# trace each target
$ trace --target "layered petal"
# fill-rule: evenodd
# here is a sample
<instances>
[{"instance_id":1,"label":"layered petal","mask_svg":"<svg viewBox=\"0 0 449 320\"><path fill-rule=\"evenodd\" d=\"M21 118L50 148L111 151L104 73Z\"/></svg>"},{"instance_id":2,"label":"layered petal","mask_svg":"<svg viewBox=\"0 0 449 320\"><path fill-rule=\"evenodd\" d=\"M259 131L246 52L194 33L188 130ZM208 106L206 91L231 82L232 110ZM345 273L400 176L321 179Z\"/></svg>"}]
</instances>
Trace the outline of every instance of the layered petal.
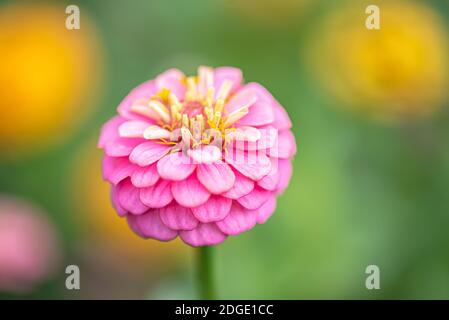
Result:
<instances>
[{"instance_id":1,"label":"layered petal","mask_svg":"<svg viewBox=\"0 0 449 320\"><path fill-rule=\"evenodd\" d=\"M256 103L253 103L249 109L249 113L238 121L238 125L261 126L266 125L274 122L275 118L275 115L273 107L273 97L269 93L264 87L257 83L250 83L244 86L245 90L251 90L257 97Z\"/></svg>"},{"instance_id":2,"label":"layered petal","mask_svg":"<svg viewBox=\"0 0 449 320\"><path fill-rule=\"evenodd\" d=\"M249 142L254 142L258 141L261 137L262 135L259 129L252 127L244 126L240 126L240 127L229 130L228 129L225 135L228 140L228 141L232 141L235 143L240 143L248 141Z\"/></svg>"},{"instance_id":3,"label":"layered petal","mask_svg":"<svg viewBox=\"0 0 449 320\"><path fill-rule=\"evenodd\" d=\"M179 231L179 235L184 242L190 245L195 247L202 246L207 246L216 245L224 241L227 236L213 223L200 223L195 229L187 231Z\"/></svg>"},{"instance_id":4,"label":"layered petal","mask_svg":"<svg viewBox=\"0 0 449 320\"><path fill-rule=\"evenodd\" d=\"M279 103L275 102L273 105L274 117L274 121L270 124L279 130L289 130L292 126L291 120L290 119L286 111Z\"/></svg>"},{"instance_id":5,"label":"layered petal","mask_svg":"<svg viewBox=\"0 0 449 320\"><path fill-rule=\"evenodd\" d=\"M132 121L127 121L121 124L118 129L119 135L120 137L127 138L144 138L143 134L146 129L152 124L148 122L140 120L130 120Z\"/></svg>"},{"instance_id":6,"label":"layered petal","mask_svg":"<svg viewBox=\"0 0 449 320\"><path fill-rule=\"evenodd\" d=\"M112 186L110 195L112 204L114 208L117 212L119 216L126 216L127 212L128 211L124 208L122 206L120 203L116 186Z\"/></svg>"},{"instance_id":7,"label":"layered petal","mask_svg":"<svg viewBox=\"0 0 449 320\"><path fill-rule=\"evenodd\" d=\"M169 204L173 200L173 196L171 190L171 186L170 181L160 179L156 184L150 187L142 188L140 190L140 198L142 202L146 205L151 208L161 208Z\"/></svg>"},{"instance_id":8,"label":"layered petal","mask_svg":"<svg viewBox=\"0 0 449 320\"><path fill-rule=\"evenodd\" d=\"M210 196L210 192L199 182L195 175L192 175L184 180L180 181L172 182L171 189L173 196L178 203L183 206L190 208L199 206L203 204L208 200Z\"/></svg>"},{"instance_id":9,"label":"layered petal","mask_svg":"<svg viewBox=\"0 0 449 320\"><path fill-rule=\"evenodd\" d=\"M224 233L228 235L237 235L243 232L251 229L255 226L257 218L257 211L252 210L248 210L238 205L234 204L231 209L230 213L223 220L216 222L216 224L220 230Z\"/></svg>"},{"instance_id":10,"label":"layered petal","mask_svg":"<svg viewBox=\"0 0 449 320\"><path fill-rule=\"evenodd\" d=\"M143 167L151 164L155 162L161 158L168 153L171 147L168 145L158 143L151 141L146 141L148 142L141 143L133 149L129 156L130 161L133 163Z\"/></svg>"},{"instance_id":11,"label":"layered petal","mask_svg":"<svg viewBox=\"0 0 449 320\"><path fill-rule=\"evenodd\" d=\"M276 197L272 195L271 195L267 201L259 208L257 210L257 224L261 224L265 223L268 219L274 212L276 208Z\"/></svg>"},{"instance_id":12,"label":"layered petal","mask_svg":"<svg viewBox=\"0 0 449 320\"><path fill-rule=\"evenodd\" d=\"M193 163L200 164L204 163L205 164L213 163L221 159L222 155L221 149L216 146L212 145L206 145L198 148L190 149L186 152L190 157L191 158Z\"/></svg>"},{"instance_id":13,"label":"layered petal","mask_svg":"<svg viewBox=\"0 0 449 320\"><path fill-rule=\"evenodd\" d=\"M202 164L198 166L197 171L197 178L206 189L211 193L215 194L219 194L225 192L229 190L233 187L235 180L235 176L232 170L229 165L224 162L220 160L210 164Z\"/></svg>"},{"instance_id":14,"label":"layered petal","mask_svg":"<svg viewBox=\"0 0 449 320\"><path fill-rule=\"evenodd\" d=\"M98 147L103 149L106 145L106 143L118 137L118 127L127 120L120 116L115 116L104 124L101 129L101 131L98 143Z\"/></svg>"},{"instance_id":15,"label":"layered petal","mask_svg":"<svg viewBox=\"0 0 449 320\"><path fill-rule=\"evenodd\" d=\"M286 159L293 157L296 153L296 143L295 138L291 131L284 130L278 133L278 138L276 142L273 146L269 151L269 155L275 157L279 158Z\"/></svg>"},{"instance_id":16,"label":"layered petal","mask_svg":"<svg viewBox=\"0 0 449 320\"><path fill-rule=\"evenodd\" d=\"M191 230L197 227L198 221L192 213L190 209L185 207L181 206L175 202L172 203L160 209L160 217L163 223L168 227L173 230Z\"/></svg>"},{"instance_id":17,"label":"layered petal","mask_svg":"<svg viewBox=\"0 0 449 320\"><path fill-rule=\"evenodd\" d=\"M113 157L122 157L130 155L133 149L144 141L143 139L135 138L125 138L118 137L106 142L104 149L106 155Z\"/></svg>"},{"instance_id":18,"label":"layered petal","mask_svg":"<svg viewBox=\"0 0 449 320\"><path fill-rule=\"evenodd\" d=\"M110 157L106 155L103 158L102 166L103 176L104 179L110 182L114 185L117 185L118 183L131 175L135 169L134 165L130 163L127 157Z\"/></svg>"},{"instance_id":19,"label":"layered petal","mask_svg":"<svg viewBox=\"0 0 449 320\"><path fill-rule=\"evenodd\" d=\"M276 189L278 185L280 180L279 161L277 158L271 158L271 168L269 173L257 182L257 185L263 188L264 189L272 191Z\"/></svg>"},{"instance_id":20,"label":"layered petal","mask_svg":"<svg viewBox=\"0 0 449 320\"><path fill-rule=\"evenodd\" d=\"M254 181L241 174L234 170L235 180L233 187L229 190L221 195L231 199L237 199L251 192L254 188Z\"/></svg>"},{"instance_id":21,"label":"layered petal","mask_svg":"<svg viewBox=\"0 0 449 320\"><path fill-rule=\"evenodd\" d=\"M238 199L237 198L237 202L247 209L252 210L258 209L260 207L267 201L269 196L270 196L271 192L258 187L255 187L253 191L252 191L248 194Z\"/></svg>"},{"instance_id":22,"label":"layered petal","mask_svg":"<svg viewBox=\"0 0 449 320\"><path fill-rule=\"evenodd\" d=\"M141 214L148 210L148 207L141 201L140 196L140 190L132 185L129 179L123 181L119 184L117 189L118 197L119 202L122 208L131 213L137 215Z\"/></svg>"},{"instance_id":23,"label":"layered petal","mask_svg":"<svg viewBox=\"0 0 449 320\"><path fill-rule=\"evenodd\" d=\"M283 193L284 191L287 187L290 181L293 171L291 160L287 159L279 159L279 165L280 177L279 182L276 189L276 193L279 194Z\"/></svg>"},{"instance_id":24,"label":"layered petal","mask_svg":"<svg viewBox=\"0 0 449 320\"><path fill-rule=\"evenodd\" d=\"M131 176L131 181L134 186L137 187L141 188L153 186L159 179L159 175L157 171L156 164L154 164L144 167L135 166L135 168Z\"/></svg>"},{"instance_id":25,"label":"layered petal","mask_svg":"<svg viewBox=\"0 0 449 320\"><path fill-rule=\"evenodd\" d=\"M270 160L265 153L261 152L249 151L247 152L242 150L236 149L229 149L225 156L226 162L228 163L245 176L253 180L259 180L269 173L271 169L271 164Z\"/></svg>"},{"instance_id":26,"label":"layered petal","mask_svg":"<svg viewBox=\"0 0 449 320\"><path fill-rule=\"evenodd\" d=\"M242 89L238 91L235 95L230 98L229 102L225 105L225 109L228 114L233 112L237 110L242 107L251 107L258 99L256 92L250 88L242 88Z\"/></svg>"},{"instance_id":27,"label":"layered petal","mask_svg":"<svg viewBox=\"0 0 449 320\"><path fill-rule=\"evenodd\" d=\"M162 178L174 181L180 181L185 179L192 174L196 167L196 165L192 163L191 159L182 152L175 152L165 156L157 162L157 170L159 174Z\"/></svg>"},{"instance_id":28,"label":"layered petal","mask_svg":"<svg viewBox=\"0 0 449 320\"><path fill-rule=\"evenodd\" d=\"M234 143L237 149L245 150L249 151L262 150L269 149L276 145L278 137L278 133L277 129L270 125L259 129L260 135L259 139L255 141L237 141Z\"/></svg>"},{"instance_id":29,"label":"layered petal","mask_svg":"<svg viewBox=\"0 0 449 320\"><path fill-rule=\"evenodd\" d=\"M150 209L145 213L141 215L137 216L128 215L127 217L128 223L132 229L135 232L142 237L147 238L151 238L156 239L162 241L168 241L172 240L177 237L177 232L171 229L164 224L160 218L159 211L158 209Z\"/></svg>"},{"instance_id":30,"label":"layered petal","mask_svg":"<svg viewBox=\"0 0 449 320\"><path fill-rule=\"evenodd\" d=\"M263 101L259 101L254 104L251 107L248 114L241 118L238 122L239 125L260 126L271 124L274 120L274 112L271 106L268 102Z\"/></svg>"},{"instance_id":31,"label":"layered petal","mask_svg":"<svg viewBox=\"0 0 449 320\"><path fill-rule=\"evenodd\" d=\"M131 111L131 107L136 100L143 99L148 99L152 96L157 93L157 88L156 84L154 80L150 80L143 83L131 91L122 101L119 105L117 109L118 113L123 117L129 120L150 120L145 117L137 114Z\"/></svg>"},{"instance_id":32,"label":"layered petal","mask_svg":"<svg viewBox=\"0 0 449 320\"><path fill-rule=\"evenodd\" d=\"M204 223L219 221L225 218L228 214L231 208L232 200L221 196L212 195L206 203L197 207L191 208L194 215L198 220Z\"/></svg>"}]
</instances>

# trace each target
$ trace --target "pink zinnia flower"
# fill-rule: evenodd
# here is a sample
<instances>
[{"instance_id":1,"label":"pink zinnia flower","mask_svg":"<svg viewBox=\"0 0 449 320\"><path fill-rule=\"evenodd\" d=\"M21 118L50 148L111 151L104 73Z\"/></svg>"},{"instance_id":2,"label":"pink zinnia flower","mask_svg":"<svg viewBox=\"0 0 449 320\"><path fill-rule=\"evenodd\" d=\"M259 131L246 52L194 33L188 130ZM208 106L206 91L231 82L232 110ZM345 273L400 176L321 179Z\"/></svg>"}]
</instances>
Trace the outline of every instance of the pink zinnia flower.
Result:
<instances>
[{"instance_id":1,"label":"pink zinnia flower","mask_svg":"<svg viewBox=\"0 0 449 320\"><path fill-rule=\"evenodd\" d=\"M114 206L120 216L126 217L132 230L142 237L168 241L180 236L183 241L192 246L214 245L223 242L228 235L236 235L251 229L258 223L263 223L275 212L276 198L288 185L292 172L291 158L296 152L296 143L291 130L291 122L285 110L264 87L257 83L243 84L241 71L237 68L225 67L216 68L200 67L196 77L187 77L178 69L171 69L142 84L130 92L118 107L118 114L103 126L98 146L104 149L103 177L112 184L111 198Z\"/></svg>"}]
</instances>

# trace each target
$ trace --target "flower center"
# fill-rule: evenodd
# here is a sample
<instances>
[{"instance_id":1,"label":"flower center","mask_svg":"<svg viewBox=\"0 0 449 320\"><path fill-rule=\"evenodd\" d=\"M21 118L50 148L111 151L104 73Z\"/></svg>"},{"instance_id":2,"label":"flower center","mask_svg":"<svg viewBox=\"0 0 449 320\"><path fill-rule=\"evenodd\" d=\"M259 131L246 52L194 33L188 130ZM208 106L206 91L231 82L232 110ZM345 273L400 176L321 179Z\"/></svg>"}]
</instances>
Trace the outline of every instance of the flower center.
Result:
<instances>
[{"instance_id":1,"label":"flower center","mask_svg":"<svg viewBox=\"0 0 449 320\"><path fill-rule=\"evenodd\" d=\"M230 132L235 131L234 124L249 112L248 106L243 106L232 112L226 112L225 105L230 98L232 82L228 80L223 81L217 92L214 86L214 76L213 69L208 67L199 67L198 76L187 77L183 79L186 89L185 95L181 101L171 90L164 88L150 98L136 101L132 106L130 110L157 121L157 125L146 129L144 135L145 139L160 139L161 143L176 144L181 140L191 146L196 146L202 144L209 144L213 142L225 145Z\"/></svg>"}]
</instances>

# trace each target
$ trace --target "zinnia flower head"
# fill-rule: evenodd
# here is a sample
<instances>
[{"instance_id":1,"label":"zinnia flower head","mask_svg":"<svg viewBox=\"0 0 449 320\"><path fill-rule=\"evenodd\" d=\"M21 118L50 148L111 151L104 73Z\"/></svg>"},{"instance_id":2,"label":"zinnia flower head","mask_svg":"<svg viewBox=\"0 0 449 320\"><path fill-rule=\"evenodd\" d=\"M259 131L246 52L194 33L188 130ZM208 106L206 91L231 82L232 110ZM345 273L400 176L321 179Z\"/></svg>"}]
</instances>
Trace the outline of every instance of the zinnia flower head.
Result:
<instances>
[{"instance_id":1,"label":"zinnia flower head","mask_svg":"<svg viewBox=\"0 0 449 320\"><path fill-rule=\"evenodd\" d=\"M186 243L193 246L215 245L224 241L228 235L236 235L251 229L258 223L263 223L275 212L276 198L288 185L292 172L291 158L297 151L294 137L290 130L291 122L285 110L264 87L257 83L243 84L241 71L237 68L225 67L216 68L200 67L197 76L187 77L178 69L171 69L142 84L130 92L119 105L118 114L103 126L99 141L99 147L104 149L103 177L112 184L111 196L114 207L120 216L126 217L132 230L142 237L168 241L179 236Z\"/></svg>"}]
</instances>

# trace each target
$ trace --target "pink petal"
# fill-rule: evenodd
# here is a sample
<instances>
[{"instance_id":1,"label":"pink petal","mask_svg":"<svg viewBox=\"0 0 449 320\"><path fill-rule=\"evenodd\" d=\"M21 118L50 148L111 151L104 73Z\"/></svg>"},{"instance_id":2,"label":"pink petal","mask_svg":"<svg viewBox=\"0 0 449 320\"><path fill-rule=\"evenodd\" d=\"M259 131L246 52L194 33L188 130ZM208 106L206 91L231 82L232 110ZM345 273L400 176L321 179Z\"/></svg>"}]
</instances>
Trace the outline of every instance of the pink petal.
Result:
<instances>
[{"instance_id":1,"label":"pink petal","mask_svg":"<svg viewBox=\"0 0 449 320\"><path fill-rule=\"evenodd\" d=\"M165 206L169 204L173 200L173 196L171 190L171 186L170 181L159 179L159 181L154 185L150 187L142 188L140 190L140 198L142 202L146 205L151 208L160 208Z\"/></svg>"},{"instance_id":2,"label":"pink petal","mask_svg":"<svg viewBox=\"0 0 449 320\"><path fill-rule=\"evenodd\" d=\"M221 160L211 164L202 164L198 166L197 173L197 178L208 191L214 194L219 194L227 191L231 189L234 184L235 180L235 176L231 168Z\"/></svg>"},{"instance_id":3,"label":"pink petal","mask_svg":"<svg viewBox=\"0 0 449 320\"><path fill-rule=\"evenodd\" d=\"M158 143L152 141L148 141L138 145L138 146L133 149L129 157L131 162L143 167L151 164L155 162L161 158L167 153L168 153L171 147L167 145Z\"/></svg>"},{"instance_id":4,"label":"pink petal","mask_svg":"<svg viewBox=\"0 0 449 320\"><path fill-rule=\"evenodd\" d=\"M235 180L234 184L232 188L226 192L221 195L231 199L237 199L251 192L254 188L254 181L244 176L236 171L235 172L234 170Z\"/></svg>"},{"instance_id":5,"label":"pink petal","mask_svg":"<svg viewBox=\"0 0 449 320\"><path fill-rule=\"evenodd\" d=\"M118 137L106 142L106 143L104 148L105 152L108 156L115 157L122 157L127 156L131 153L134 148L145 140L137 138L124 138Z\"/></svg>"},{"instance_id":6,"label":"pink petal","mask_svg":"<svg viewBox=\"0 0 449 320\"><path fill-rule=\"evenodd\" d=\"M165 179L176 181L184 180L186 178L196 169L196 165L192 163L191 159L183 154L183 152L176 152L165 156L157 162L157 169L160 176Z\"/></svg>"},{"instance_id":7,"label":"pink petal","mask_svg":"<svg viewBox=\"0 0 449 320\"><path fill-rule=\"evenodd\" d=\"M257 211L252 210L248 210L238 205L233 205L230 212L225 219L220 221L216 222L216 224L220 230L224 233L228 235L237 235L243 232L247 231L251 229L255 226L257 218Z\"/></svg>"},{"instance_id":8,"label":"pink petal","mask_svg":"<svg viewBox=\"0 0 449 320\"><path fill-rule=\"evenodd\" d=\"M98 143L98 147L100 148L104 148L107 142L108 142L118 137L118 129L121 124L126 121L123 117L119 116L115 116L104 124L102 127L99 140Z\"/></svg>"},{"instance_id":9,"label":"pink petal","mask_svg":"<svg viewBox=\"0 0 449 320\"><path fill-rule=\"evenodd\" d=\"M103 166L102 164L103 171L103 175L104 179L110 182L115 185L131 175L135 169L135 166L130 163L127 157L119 157L121 158L114 157L110 157L106 155L103 158Z\"/></svg>"},{"instance_id":10,"label":"pink petal","mask_svg":"<svg viewBox=\"0 0 449 320\"><path fill-rule=\"evenodd\" d=\"M215 222L224 219L229 212L232 204L232 200L227 198L222 197L220 196L212 195L207 202L202 205L198 206L191 209L195 217L199 220L204 223Z\"/></svg>"},{"instance_id":11,"label":"pink petal","mask_svg":"<svg viewBox=\"0 0 449 320\"><path fill-rule=\"evenodd\" d=\"M152 124L150 123L145 121L137 120L131 120L133 121L128 121L121 124L118 130L119 131L119 135L120 137L129 138L143 138L143 134L146 128L147 128Z\"/></svg>"},{"instance_id":12,"label":"pink petal","mask_svg":"<svg viewBox=\"0 0 449 320\"><path fill-rule=\"evenodd\" d=\"M111 200L112 204L119 216L124 216L127 214L127 210L122 207L119 200L118 196L117 187L113 186L111 188L111 194L110 192Z\"/></svg>"},{"instance_id":13,"label":"pink petal","mask_svg":"<svg viewBox=\"0 0 449 320\"><path fill-rule=\"evenodd\" d=\"M290 160L288 159L279 159L279 164L280 178L279 182L277 186L276 193L279 194L283 193L284 191L287 187L290 181L293 171L292 164Z\"/></svg>"},{"instance_id":14,"label":"pink petal","mask_svg":"<svg viewBox=\"0 0 449 320\"><path fill-rule=\"evenodd\" d=\"M137 222L137 217L140 217L137 215L128 215L126 217L128 225L131 229L132 231L138 235L143 238L147 238L146 237L142 232Z\"/></svg>"},{"instance_id":15,"label":"pink petal","mask_svg":"<svg viewBox=\"0 0 449 320\"><path fill-rule=\"evenodd\" d=\"M245 88L247 88L253 90L257 95L258 96L258 100L260 100L271 103L276 102L276 101L269 91L264 86L259 83L253 82L245 84Z\"/></svg>"},{"instance_id":16,"label":"pink petal","mask_svg":"<svg viewBox=\"0 0 449 320\"><path fill-rule=\"evenodd\" d=\"M231 67L219 67L214 69L214 82L215 94L217 95L218 92L221 86L225 80L228 80L232 82L231 93L234 92L240 88L242 81L242 73L240 69Z\"/></svg>"},{"instance_id":17,"label":"pink petal","mask_svg":"<svg viewBox=\"0 0 449 320\"><path fill-rule=\"evenodd\" d=\"M280 180L280 172L278 166L279 166L279 162L277 158L271 158L271 169L269 173L260 180L257 183L257 185L267 190L268 190L272 191L276 189Z\"/></svg>"},{"instance_id":18,"label":"pink petal","mask_svg":"<svg viewBox=\"0 0 449 320\"><path fill-rule=\"evenodd\" d=\"M224 241L227 236L221 232L219 228L215 224L211 223L206 224L200 223L197 228L189 231L180 231L179 234L182 240L186 243L190 245L195 247L202 246L209 246L218 244Z\"/></svg>"},{"instance_id":19,"label":"pink petal","mask_svg":"<svg viewBox=\"0 0 449 320\"><path fill-rule=\"evenodd\" d=\"M129 179L123 181L119 184L117 189L119 202L122 207L130 213L138 215L143 213L148 210L148 207L141 201L140 196L140 190L132 185Z\"/></svg>"},{"instance_id":20,"label":"pink petal","mask_svg":"<svg viewBox=\"0 0 449 320\"><path fill-rule=\"evenodd\" d=\"M183 80L185 77L184 73L177 69L170 69L157 76L156 80L156 84L159 90L164 88L168 89L178 97L178 99L183 99L185 94L186 89L184 83L183 85Z\"/></svg>"},{"instance_id":21,"label":"pink petal","mask_svg":"<svg viewBox=\"0 0 449 320\"><path fill-rule=\"evenodd\" d=\"M228 149L228 151L225 155L226 162L232 166L238 171L247 177L253 180L259 180L269 173L271 168L271 164L270 160L265 153L252 151L247 152L242 150L236 149Z\"/></svg>"},{"instance_id":22,"label":"pink petal","mask_svg":"<svg viewBox=\"0 0 449 320\"><path fill-rule=\"evenodd\" d=\"M217 161L221 159L222 155L221 149L216 146L211 145L207 145L205 146L200 146L202 147L187 150L187 154L192 158L193 163L199 164L204 163L212 163Z\"/></svg>"},{"instance_id":23,"label":"pink petal","mask_svg":"<svg viewBox=\"0 0 449 320\"><path fill-rule=\"evenodd\" d=\"M257 223L261 224L265 223L268 219L274 212L276 208L276 197L274 196L270 196L268 200L258 209L257 210Z\"/></svg>"},{"instance_id":24,"label":"pink petal","mask_svg":"<svg viewBox=\"0 0 449 320\"><path fill-rule=\"evenodd\" d=\"M285 110L266 88L261 85L257 83L250 83L245 86L251 88L257 92L259 100L262 100L270 104L273 110L274 120L271 124L276 128L280 130L290 129L292 125L288 115Z\"/></svg>"},{"instance_id":25,"label":"pink petal","mask_svg":"<svg viewBox=\"0 0 449 320\"><path fill-rule=\"evenodd\" d=\"M271 192L258 187L255 187L253 191L246 195L238 199L237 198L237 202L247 209L252 210L258 209L260 207L266 202L271 194Z\"/></svg>"},{"instance_id":26,"label":"pink petal","mask_svg":"<svg viewBox=\"0 0 449 320\"><path fill-rule=\"evenodd\" d=\"M278 130L271 126L267 126L259 129L260 134L261 134L260 138L256 141L239 141L233 142L238 149L251 151L269 149L276 145Z\"/></svg>"},{"instance_id":27,"label":"pink petal","mask_svg":"<svg viewBox=\"0 0 449 320\"><path fill-rule=\"evenodd\" d=\"M266 125L274 122L275 118L274 108L273 107L276 103L275 99L271 95L268 90L261 85L257 83L249 83L245 85L245 89L252 90L256 94L258 98L256 102L251 106L248 114L238 121L238 124L242 125L259 126Z\"/></svg>"},{"instance_id":28,"label":"pink petal","mask_svg":"<svg viewBox=\"0 0 449 320\"><path fill-rule=\"evenodd\" d=\"M120 115L127 119L140 120L148 121L149 119L143 116L137 114L131 111L131 107L133 103L137 100L144 98L148 99L152 96L157 93L157 88L154 80L150 80L143 83L137 87L132 90L122 101L118 107L117 110Z\"/></svg>"},{"instance_id":29,"label":"pink petal","mask_svg":"<svg viewBox=\"0 0 449 320\"><path fill-rule=\"evenodd\" d=\"M138 216L127 216L128 223L133 230L139 235L145 238L151 238L156 239L162 241L168 241L172 240L177 237L177 232L167 227L161 220L159 214L159 209L150 210L142 215Z\"/></svg>"},{"instance_id":30,"label":"pink petal","mask_svg":"<svg viewBox=\"0 0 449 320\"><path fill-rule=\"evenodd\" d=\"M291 157L295 155L297 150L296 149L296 143L294 135L291 131L284 130L284 131L279 132L277 142L269 151L269 155L274 157L286 159Z\"/></svg>"},{"instance_id":31,"label":"pink petal","mask_svg":"<svg viewBox=\"0 0 449 320\"><path fill-rule=\"evenodd\" d=\"M186 208L181 206L175 202L172 203L160 209L160 217L163 223L168 227L173 230L191 230L197 227L198 221L194 216L189 208Z\"/></svg>"},{"instance_id":32,"label":"pink petal","mask_svg":"<svg viewBox=\"0 0 449 320\"><path fill-rule=\"evenodd\" d=\"M195 175L191 175L186 179L181 181L173 182L171 189L173 196L178 203L183 206L188 207L196 207L205 203L209 198L210 194L202 185L198 180Z\"/></svg>"},{"instance_id":33,"label":"pink petal","mask_svg":"<svg viewBox=\"0 0 449 320\"><path fill-rule=\"evenodd\" d=\"M279 130L289 130L292 126L292 125L291 121L286 111L280 104L276 102L273 106L274 116L275 119L272 123L273 126Z\"/></svg>"},{"instance_id":34,"label":"pink petal","mask_svg":"<svg viewBox=\"0 0 449 320\"><path fill-rule=\"evenodd\" d=\"M249 113L240 119L237 123L241 125L260 126L269 124L274 121L274 112L272 107L269 102L262 101L258 101L252 105L249 110Z\"/></svg>"},{"instance_id":35,"label":"pink petal","mask_svg":"<svg viewBox=\"0 0 449 320\"><path fill-rule=\"evenodd\" d=\"M141 188L153 186L159 179L159 175L157 171L156 164L152 164L152 165L144 167L135 167L135 169L131 176L131 181L134 186L137 187Z\"/></svg>"},{"instance_id":36,"label":"pink petal","mask_svg":"<svg viewBox=\"0 0 449 320\"><path fill-rule=\"evenodd\" d=\"M226 137L235 143L238 142L243 142L247 141L250 142L254 142L258 141L261 137L262 135L259 129L249 126L240 126L236 128L238 130L226 132Z\"/></svg>"},{"instance_id":37,"label":"pink petal","mask_svg":"<svg viewBox=\"0 0 449 320\"><path fill-rule=\"evenodd\" d=\"M248 88L242 88L242 89L238 91L235 95L230 98L228 103L225 105L225 109L227 114L231 113L244 106L250 107L251 106L256 102L258 98L257 95L252 89Z\"/></svg>"}]
</instances>

